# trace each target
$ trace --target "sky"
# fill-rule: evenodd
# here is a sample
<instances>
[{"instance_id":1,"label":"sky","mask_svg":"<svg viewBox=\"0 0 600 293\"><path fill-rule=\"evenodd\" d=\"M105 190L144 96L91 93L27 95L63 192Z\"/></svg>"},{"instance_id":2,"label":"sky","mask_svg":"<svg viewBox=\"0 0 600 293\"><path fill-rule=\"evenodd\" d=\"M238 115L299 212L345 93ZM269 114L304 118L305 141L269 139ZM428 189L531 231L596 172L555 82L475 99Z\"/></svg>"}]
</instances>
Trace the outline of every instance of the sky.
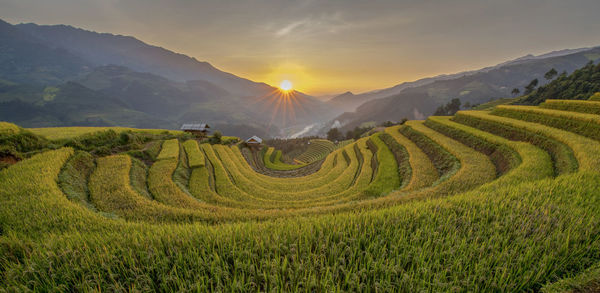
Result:
<instances>
[{"instance_id":1,"label":"sky","mask_svg":"<svg viewBox=\"0 0 600 293\"><path fill-rule=\"evenodd\" d=\"M291 81L295 89L314 95L327 95L350 91L357 93L389 87L404 82L426 77L482 68L529 54L540 54L556 50L600 45L600 0L438 0L373 0L369 1L339 0L320 1L268 0L245 1L239 0L172 0L168 1L144 0L0 0L0 18L11 23L66 24L89 30L133 36L147 43L159 46L206 61L220 69L243 77L277 86L283 80Z\"/></svg>"}]
</instances>

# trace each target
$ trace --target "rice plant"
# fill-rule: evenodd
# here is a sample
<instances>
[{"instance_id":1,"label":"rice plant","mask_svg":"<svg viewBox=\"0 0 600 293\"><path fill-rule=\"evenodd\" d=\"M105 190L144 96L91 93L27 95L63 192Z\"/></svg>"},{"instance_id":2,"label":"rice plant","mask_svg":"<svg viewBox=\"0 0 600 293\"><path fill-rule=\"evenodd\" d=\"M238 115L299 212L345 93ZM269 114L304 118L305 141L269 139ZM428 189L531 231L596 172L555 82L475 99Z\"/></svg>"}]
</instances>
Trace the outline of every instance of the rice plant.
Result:
<instances>
[{"instance_id":1,"label":"rice plant","mask_svg":"<svg viewBox=\"0 0 600 293\"><path fill-rule=\"evenodd\" d=\"M589 101L549 101L539 107L499 106L491 111L460 111L453 117L431 117L425 121L410 121L358 139L337 144L314 139L311 153L303 154L304 162L323 162L310 172L287 178L258 173L240 146L200 144L183 136L156 136L138 151L114 148L108 154L65 147L40 137L44 144L30 144L27 156L0 172L0 291L319 291L486 291L572 291L593 289L600 281L600 142L595 135L598 120ZM33 130L72 145L96 129L57 129ZM270 148L259 154L267 167L284 169L291 165L281 162L281 151ZM13 124L0 123L0 133L7 144L26 131ZM122 139L117 134L102 139Z\"/></svg>"}]
</instances>

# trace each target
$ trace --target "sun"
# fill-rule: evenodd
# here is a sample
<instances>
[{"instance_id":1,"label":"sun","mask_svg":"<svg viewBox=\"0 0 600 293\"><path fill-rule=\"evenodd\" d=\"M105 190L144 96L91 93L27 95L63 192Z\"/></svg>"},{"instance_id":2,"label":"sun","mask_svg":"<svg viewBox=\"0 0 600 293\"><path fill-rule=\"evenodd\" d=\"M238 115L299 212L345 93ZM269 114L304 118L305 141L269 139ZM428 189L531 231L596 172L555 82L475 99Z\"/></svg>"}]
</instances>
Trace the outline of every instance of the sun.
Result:
<instances>
[{"instance_id":1,"label":"sun","mask_svg":"<svg viewBox=\"0 0 600 293\"><path fill-rule=\"evenodd\" d=\"M283 80L280 84L280 89L282 89L284 91L290 91L293 87L292 83L288 80Z\"/></svg>"}]
</instances>

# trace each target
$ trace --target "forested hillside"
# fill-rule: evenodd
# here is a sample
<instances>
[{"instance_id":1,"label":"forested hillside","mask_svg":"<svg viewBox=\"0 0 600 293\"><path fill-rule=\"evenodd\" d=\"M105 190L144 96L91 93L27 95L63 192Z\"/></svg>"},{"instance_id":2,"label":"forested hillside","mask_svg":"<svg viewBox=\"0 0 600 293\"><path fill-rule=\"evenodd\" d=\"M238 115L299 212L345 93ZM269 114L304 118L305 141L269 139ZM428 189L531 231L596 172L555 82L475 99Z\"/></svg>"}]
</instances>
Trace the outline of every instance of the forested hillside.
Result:
<instances>
[{"instance_id":1,"label":"forested hillside","mask_svg":"<svg viewBox=\"0 0 600 293\"><path fill-rule=\"evenodd\" d=\"M538 88L531 94L527 96L520 102L526 104L536 105L548 99L572 99L583 100L588 99L595 93L600 91L600 64L595 64L590 62L582 68L575 71L571 74L562 73L554 80L548 84Z\"/></svg>"}]
</instances>

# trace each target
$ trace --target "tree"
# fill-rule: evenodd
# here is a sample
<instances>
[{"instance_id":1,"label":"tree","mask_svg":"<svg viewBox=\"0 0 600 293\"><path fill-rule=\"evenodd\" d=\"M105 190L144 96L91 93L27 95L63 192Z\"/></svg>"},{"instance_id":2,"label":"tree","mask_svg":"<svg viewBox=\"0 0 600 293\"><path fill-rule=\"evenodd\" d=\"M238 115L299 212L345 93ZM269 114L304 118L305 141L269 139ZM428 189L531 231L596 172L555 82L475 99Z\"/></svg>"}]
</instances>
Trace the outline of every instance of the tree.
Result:
<instances>
[{"instance_id":1,"label":"tree","mask_svg":"<svg viewBox=\"0 0 600 293\"><path fill-rule=\"evenodd\" d=\"M525 87L525 91L524 94L527 95L531 94L535 89L537 86L539 82L538 79L534 79Z\"/></svg>"},{"instance_id":2,"label":"tree","mask_svg":"<svg viewBox=\"0 0 600 293\"><path fill-rule=\"evenodd\" d=\"M456 98L454 99L452 99L450 103L446 106L448 106L447 108L449 115L453 115L460 110L461 104L461 103L460 99Z\"/></svg>"},{"instance_id":3,"label":"tree","mask_svg":"<svg viewBox=\"0 0 600 293\"><path fill-rule=\"evenodd\" d=\"M395 125L395 122L390 121L388 120L381 124L381 126L386 127L390 127Z\"/></svg>"},{"instance_id":4,"label":"tree","mask_svg":"<svg viewBox=\"0 0 600 293\"><path fill-rule=\"evenodd\" d=\"M339 130L338 128L331 128L327 133L327 139L331 141L338 141L343 140L343 135Z\"/></svg>"},{"instance_id":5,"label":"tree","mask_svg":"<svg viewBox=\"0 0 600 293\"><path fill-rule=\"evenodd\" d=\"M446 112L444 106L442 105L443 106L439 106L433 114L433 116L445 116L446 114Z\"/></svg>"},{"instance_id":6,"label":"tree","mask_svg":"<svg viewBox=\"0 0 600 293\"><path fill-rule=\"evenodd\" d=\"M544 76L546 80L551 80L555 77L556 77L558 73L555 68L552 68L552 69L547 72L546 72Z\"/></svg>"},{"instance_id":7,"label":"tree","mask_svg":"<svg viewBox=\"0 0 600 293\"><path fill-rule=\"evenodd\" d=\"M358 139L365 133L372 129L372 127L362 127L362 128L357 126L352 130L347 131L346 135L346 139Z\"/></svg>"},{"instance_id":8,"label":"tree","mask_svg":"<svg viewBox=\"0 0 600 293\"><path fill-rule=\"evenodd\" d=\"M587 99L596 92L600 91L600 66L590 62L585 66L579 69L575 70L572 74L568 75L564 72L560 74L546 85L538 87L533 93L527 96L521 103L529 105L537 105L547 99Z\"/></svg>"},{"instance_id":9,"label":"tree","mask_svg":"<svg viewBox=\"0 0 600 293\"><path fill-rule=\"evenodd\" d=\"M463 105L464 109L469 109L473 106L469 103L471 102L465 102L464 107Z\"/></svg>"},{"instance_id":10,"label":"tree","mask_svg":"<svg viewBox=\"0 0 600 293\"><path fill-rule=\"evenodd\" d=\"M210 136L209 143L214 144L220 144L222 140L222 133L219 131L215 131L211 138Z\"/></svg>"},{"instance_id":11,"label":"tree","mask_svg":"<svg viewBox=\"0 0 600 293\"><path fill-rule=\"evenodd\" d=\"M455 98L445 105L439 106L436 110L433 115L436 116L451 116L453 115L460 110L461 103L460 99L456 98Z\"/></svg>"},{"instance_id":12,"label":"tree","mask_svg":"<svg viewBox=\"0 0 600 293\"><path fill-rule=\"evenodd\" d=\"M514 97L518 96L520 94L520 90L518 88L514 88L511 92L511 93L513 96Z\"/></svg>"}]
</instances>

